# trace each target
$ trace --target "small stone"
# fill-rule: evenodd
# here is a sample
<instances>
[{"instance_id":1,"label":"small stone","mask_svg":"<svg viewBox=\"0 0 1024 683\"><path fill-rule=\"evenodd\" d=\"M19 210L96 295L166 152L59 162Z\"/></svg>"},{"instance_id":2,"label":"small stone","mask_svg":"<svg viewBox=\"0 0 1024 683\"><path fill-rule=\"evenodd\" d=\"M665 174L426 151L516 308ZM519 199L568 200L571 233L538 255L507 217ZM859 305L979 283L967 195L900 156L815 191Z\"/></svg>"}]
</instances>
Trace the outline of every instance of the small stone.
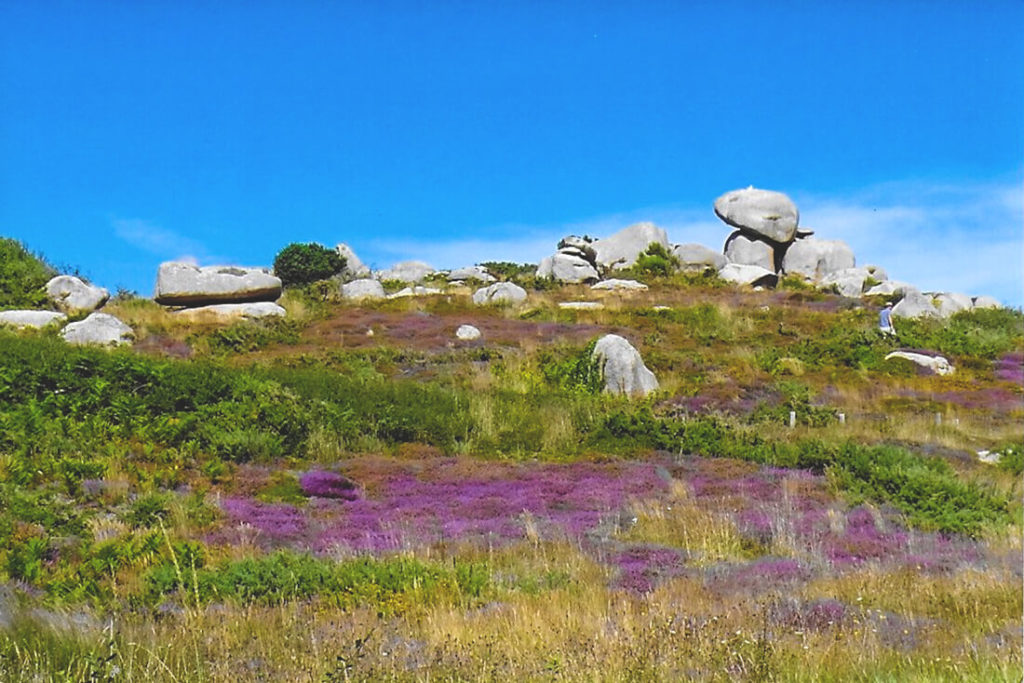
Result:
<instances>
[{"instance_id":1,"label":"small stone","mask_svg":"<svg viewBox=\"0 0 1024 683\"><path fill-rule=\"evenodd\" d=\"M474 326L466 324L462 324L456 331L456 338L463 341L471 341L479 339L481 336L480 330Z\"/></svg>"}]
</instances>

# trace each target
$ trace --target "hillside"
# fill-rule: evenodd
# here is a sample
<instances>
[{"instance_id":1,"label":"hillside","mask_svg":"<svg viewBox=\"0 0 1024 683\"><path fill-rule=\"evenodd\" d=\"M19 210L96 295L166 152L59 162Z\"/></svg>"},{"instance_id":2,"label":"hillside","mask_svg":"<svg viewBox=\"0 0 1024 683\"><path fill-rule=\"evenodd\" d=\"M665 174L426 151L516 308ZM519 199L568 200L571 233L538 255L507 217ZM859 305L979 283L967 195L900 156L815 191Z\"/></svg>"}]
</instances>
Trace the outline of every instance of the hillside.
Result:
<instances>
[{"instance_id":1,"label":"hillside","mask_svg":"<svg viewBox=\"0 0 1024 683\"><path fill-rule=\"evenodd\" d=\"M479 304L482 271L453 284L445 274L425 275L410 296L353 301L337 279L286 288L276 302L283 314L233 322L122 292L101 309L129 327L133 344L113 349L70 345L56 326L0 331L0 674L2 680L1016 680L1022 667L1021 477L1024 448L1024 316L1017 310L968 306L945 317L899 318L896 336L877 329L884 296L850 296L783 274L775 287L737 285L705 269L661 268L679 253L653 249L616 274L647 288L602 290L538 276L537 269L492 263L486 276L522 285L524 301ZM658 383L646 396L604 392L607 369L591 353L606 333L628 339ZM943 375L891 354L894 350L947 359L954 372ZM43 280L16 294L37 304ZM377 277L391 294L410 283ZM479 335L455 336L464 324ZM73 325L88 313L69 311Z\"/></svg>"}]
</instances>

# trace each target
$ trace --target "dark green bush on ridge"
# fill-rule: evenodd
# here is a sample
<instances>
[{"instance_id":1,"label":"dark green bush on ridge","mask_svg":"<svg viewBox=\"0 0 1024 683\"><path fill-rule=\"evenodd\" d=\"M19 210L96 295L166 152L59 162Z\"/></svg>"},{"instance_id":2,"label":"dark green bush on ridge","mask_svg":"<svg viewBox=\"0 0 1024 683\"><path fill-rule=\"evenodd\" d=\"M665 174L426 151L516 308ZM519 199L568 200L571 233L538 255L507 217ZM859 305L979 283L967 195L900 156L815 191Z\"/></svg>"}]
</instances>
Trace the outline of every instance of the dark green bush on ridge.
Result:
<instances>
[{"instance_id":1,"label":"dark green bush on ridge","mask_svg":"<svg viewBox=\"0 0 1024 683\"><path fill-rule=\"evenodd\" d=\"M275 258L273 266L275 275L279 277L285 286L301 285L329 278L339 273L345 268L346 260L335 250L327 248L317 243L292 243L280 251Z\"/></svg>"}]
</instances>

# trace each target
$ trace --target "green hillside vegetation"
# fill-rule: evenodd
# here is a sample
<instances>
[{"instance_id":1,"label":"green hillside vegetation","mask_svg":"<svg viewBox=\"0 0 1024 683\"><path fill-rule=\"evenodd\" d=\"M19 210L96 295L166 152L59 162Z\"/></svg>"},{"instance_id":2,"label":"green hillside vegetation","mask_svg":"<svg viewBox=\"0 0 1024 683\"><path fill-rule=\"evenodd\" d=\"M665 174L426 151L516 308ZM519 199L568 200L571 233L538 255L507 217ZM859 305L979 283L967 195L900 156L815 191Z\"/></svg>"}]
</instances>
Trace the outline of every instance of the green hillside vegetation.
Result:
<instances>
[{"instance_id":1,"label":"green hillside vegetation","mask_svg":"<svg viewBox=\"0 0 1024 683\"><path fill-rule=\"evenodd\" d=\"M0 310L15 309L47 308L47 299L43 288L47 282L57 274L55 269L42 258L29 252L21 243L14 239L0 237Z\"/></svg>"},{"instance_id":2,"label":"green hillside vegetation","mask_svg":"<svg viewBox=\"0 0 1024 683\"><path fill-rule=\"evenodd\" d=\"M1024 314L1007 309L960 312L948 320L901 321L898 341L876 332L876 308L785 282L777 291L739 292L709 276L673 275L669 254L651 251L631 273L651 286L645 293L603 296L604 310L566 311L556 304L595 296L588 288L538 281L523 267L505 263L500 273L531 288L526 307L474 307L467 291L354 306L316 288L286 290L287 320L219 326L182 323L153 302L124 296L105 308L136 329L136 347L113 351L68 346L53 333L0 331L0 574L12 588L0 593L0 679L9 680L436 680L1004 680L1021 668L1020 554L1024 392L1015 374L1024 358ZM589 351L605 331L629 337L662 387L646 400L606 396ZM0 282L4 306L39 305L32 297L50 270L8 239ZM912 363L884 358L899 347L941 352L958 368L949 378L921 374ZM457 344L453 330L465 322L482 329L482 341ZM420 511L381 526L372 518L407 504ZM445 497L453 516L417 526ZM977 461L981 449L1005 453L998 467Z\"/></svg>"}]
</instances>

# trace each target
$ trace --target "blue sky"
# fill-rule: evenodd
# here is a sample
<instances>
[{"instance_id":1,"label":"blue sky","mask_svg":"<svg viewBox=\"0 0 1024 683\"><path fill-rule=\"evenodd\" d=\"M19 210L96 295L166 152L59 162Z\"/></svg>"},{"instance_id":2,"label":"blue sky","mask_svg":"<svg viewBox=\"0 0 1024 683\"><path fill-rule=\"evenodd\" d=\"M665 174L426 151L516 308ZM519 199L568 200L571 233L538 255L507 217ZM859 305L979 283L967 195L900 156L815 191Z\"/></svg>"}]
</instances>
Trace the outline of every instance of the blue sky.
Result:
<instances>
[{"instance_id":1,"label":"blue sky","mask_svg":"<svg viewBox=\"0 0 1024 683\"><path fill-rule=\"evenodd\" d=\"M538 261L568 232L606 235L637 220L655 220L676 242L697 241L719 249L730 231L714 217L710 205L722 192L752 184L789 193L800 206L803 225L853 246L859 262L883 265L891 276L930 289L990 294L1017 307L1022 304L1024 239L1024 2L962 2L507 2L171 2L0 0L0 231L105 285L151 294L158 262L187 257L206 263L267 264L290 241L349 242L365 261L380 267L418 256L441 268L488 260Z\"/></svg>"}]
</instances>

